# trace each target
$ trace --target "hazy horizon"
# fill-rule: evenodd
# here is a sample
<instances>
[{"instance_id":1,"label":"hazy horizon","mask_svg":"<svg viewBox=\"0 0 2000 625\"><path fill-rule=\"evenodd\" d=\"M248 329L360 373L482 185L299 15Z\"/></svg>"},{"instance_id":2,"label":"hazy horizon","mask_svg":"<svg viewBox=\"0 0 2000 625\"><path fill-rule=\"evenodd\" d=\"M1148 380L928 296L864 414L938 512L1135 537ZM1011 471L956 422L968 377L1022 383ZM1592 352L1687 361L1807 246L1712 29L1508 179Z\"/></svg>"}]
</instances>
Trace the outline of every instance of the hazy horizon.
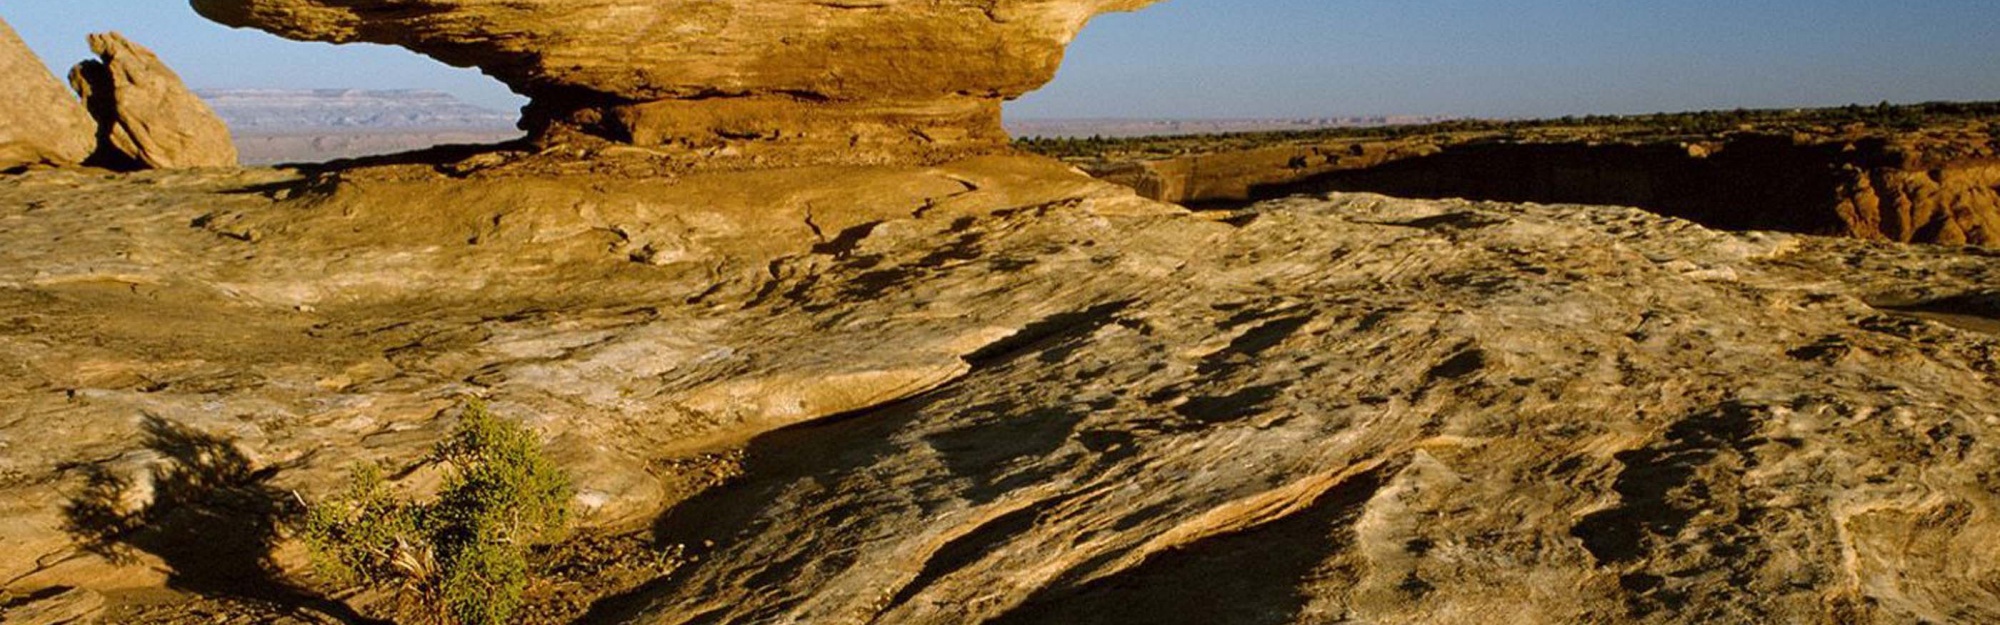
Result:
<instances>
[{"instance_id":1,"label":"hazy horizon","mask_svg":"<svg viewBox=\"0 0 2000 625\"><path fill-rule=\"evenodd\" d=\"M1746 108L1794 108L1862 103L2000 99L2000 49L1985 40L2000 29L2000 5L1986 0L1938 0L1909 4L1835 0L1691 0L1670 4L1606 3L1577 0L1170 0L1140 12L1101 16L1071 45L1063 70L1049 86L1007 107L1011 119L1269 119L1414 115L1505 118ZM8 5L0 13L57 72L86 57L85 33L115 29L154 49L194 87L202 89L277 88L437 89L490 109L514 111L524 100L475 70L453 68L395 47L294 42L208 22L179 0L73 0Z\"/></svg>"}]
</instances>

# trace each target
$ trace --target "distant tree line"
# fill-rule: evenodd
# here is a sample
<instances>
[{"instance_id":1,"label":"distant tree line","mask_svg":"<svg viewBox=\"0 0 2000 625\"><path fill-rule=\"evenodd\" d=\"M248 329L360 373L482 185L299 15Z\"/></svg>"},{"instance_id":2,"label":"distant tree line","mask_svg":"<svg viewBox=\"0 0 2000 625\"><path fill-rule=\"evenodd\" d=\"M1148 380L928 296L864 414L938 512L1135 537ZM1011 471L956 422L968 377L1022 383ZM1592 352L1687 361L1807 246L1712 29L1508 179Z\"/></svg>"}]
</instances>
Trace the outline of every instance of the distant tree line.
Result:
<instances>
[{"instance_id":1,"label":"distant tree line","mask_svg":"<svg viewBox=\"0 0 2000 625\"><path fill-rule=\"evenodd\" d=\"M1873 105L1852 104L1839 107L1804 109L1746 109L1627 115L1568 116L1554 119L1522 120L1464 119L1417 125L1117 138L1095 136L1080 138L1030 136L1016 139L1016 145L1025 150L1057 158L1094 158L1112 156L1154 156L1222 152L1277 145L1345 140L1395 140L1417 137L1474 133L1514 133L1533 130L1594 129L1641 137L1709 137L1742 130L1770 132L1809 130L1860 125L1871 129L1907 132L1931 126L2000 117L2000 102L1933 102L1900 105L1884 102Z\"/></svg>"}]
</instances>

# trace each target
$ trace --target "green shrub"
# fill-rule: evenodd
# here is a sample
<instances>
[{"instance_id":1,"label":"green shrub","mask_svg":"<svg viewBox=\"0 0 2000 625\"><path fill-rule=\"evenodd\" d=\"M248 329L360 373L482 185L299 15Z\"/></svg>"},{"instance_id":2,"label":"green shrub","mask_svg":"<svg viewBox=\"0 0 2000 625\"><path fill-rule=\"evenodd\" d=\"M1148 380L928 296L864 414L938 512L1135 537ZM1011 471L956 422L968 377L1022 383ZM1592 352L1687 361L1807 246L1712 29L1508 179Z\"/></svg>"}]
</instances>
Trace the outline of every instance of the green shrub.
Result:
<instances>
[{"instance_id":1,"label":"green shrub","mask_svg":"<svg viewBox=\"0 0 2000 625\"><path fill-rule=\"evenodd\" d=\"M565 523L571 490L567 477L543 456L533 432L492 415L479 402L469 402L460 423L450 438L438 445L430 459L447 468L445 481L435 500L425 503L406 501L390 491L378 466L358 467L345 494L309 507L302 531L317 570L337 582L393 589L423 607L437 622L470 625L504 624L521 607L529 579L528 548L557 538Z\"/></svg>"}]
</instances>

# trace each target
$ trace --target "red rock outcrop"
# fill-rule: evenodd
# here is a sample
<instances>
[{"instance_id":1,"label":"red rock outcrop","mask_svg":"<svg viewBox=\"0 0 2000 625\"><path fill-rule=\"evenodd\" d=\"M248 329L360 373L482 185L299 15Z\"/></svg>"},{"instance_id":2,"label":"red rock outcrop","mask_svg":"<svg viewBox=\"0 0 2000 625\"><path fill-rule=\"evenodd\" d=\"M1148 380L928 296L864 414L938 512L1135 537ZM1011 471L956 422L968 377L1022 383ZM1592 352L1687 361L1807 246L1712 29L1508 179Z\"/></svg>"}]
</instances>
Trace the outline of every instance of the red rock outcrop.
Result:
<instances>
[{"instance_id":1,"label":"red rock outcrop","mask_svg":"<svg viewBox=\"0 0 2000 625\"><path fill-rule=\"evenodd\" d=\"M70 81L98 123L98 147L92 163L119 169L167 169L201 167L234 167L239 159L227 127L201 99L185 86L180 77L151 51L113 32L90 35L88 43L99 59L84 61L71 70Z\"/></svg>"},{"instance_id":2,"label":"red rock outcrop","mask_svg":"<svg viewBox=\"0 0 2000 625\"><path fill-rule=\"evenodd\" d=\"M999 125L1000 103L1039 87L1055 75L1065 47L1091 17L1102 12L1137 9L1158 0L711 0L672 2L633 0L503 3L457 0L192 0L199 13L225 24L263 29L293 39L337 42L369 42L402 46L458 66L476 66L532 99L522 125L545 144L586 135L645 146L728 148L730 153L771 153L773 147L811 146L807 153L838 152L842 160L899 160L914 154L962 153L999 145L1007 137Z\"/></svg>"},{"instance_id":3,"label":"red rock outcrop","mask_svg":"<svg viewBox=\"0 0 2000 625\"><path fill-rule=\"evenodd\" d=\"M1843 168L1834 212L1851 235L1861 238L1962 245L2000 246L2000 160L1989 159L1948 163L1920 169L1877 169Z\"/></svg>"},{"instance_id":4,"label":"red rock outcrop","mask_svg":"<svg viewBox=\"0 0 2000 625\"><path fill-rule=\"evenodd\" d=\"M0 92L0 170L40 164L71 164L80 162L91 154L93 124L74 95L65 90L33 52L4 21L0 21L0 85L6 85Z\"/></svg>"}]
</instances>

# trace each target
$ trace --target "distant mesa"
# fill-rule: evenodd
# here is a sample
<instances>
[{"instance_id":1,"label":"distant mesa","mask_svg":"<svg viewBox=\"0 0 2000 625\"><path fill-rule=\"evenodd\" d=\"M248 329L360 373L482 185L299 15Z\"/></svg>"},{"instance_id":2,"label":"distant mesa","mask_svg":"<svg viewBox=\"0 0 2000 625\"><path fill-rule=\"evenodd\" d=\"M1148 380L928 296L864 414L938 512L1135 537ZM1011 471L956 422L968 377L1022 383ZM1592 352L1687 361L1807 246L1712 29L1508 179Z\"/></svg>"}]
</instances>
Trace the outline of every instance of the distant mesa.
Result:
<instances>
[{"instance_id":1,"label":"distant mesa","mask_svg":"<svg viewBox=\"0 0 2000 625\"><path fill-rule=\"evenodd\" d=\"M288 89L209 89L196 92L229 124L244 164L313 163L407 152L448 144L493 144L519 139L518 116L472 105L444 92L429 90Z\"/></svg>"},{"instance_id":2,"label":"distant mesa","mask_svg":"<svg viewBox=\"0 0 2000 625\"><path fill-rule=\"evenodd\" d=\"M317 133L341 130L370 131L485 130L513 130L519 117L469 104L448 93L431 90L294 89L205 89L195 91L239 135Z\"/></svg>"},{"instance_id":3,"label":"distant mesa","mask_svg":"<svg viewBox=\"0 0 2000 625\"><path fill-rule=\"evenodd\" d=\"M1042 86L1055 75L1065 47L1092 16L1105 12L1139 9L1158 0L1007 0L923 2L900 0L716 0L664 3L651 0L552 1L527 4L461 0L436 0L420 3L367 0L192 0L199 13L227 25L256 28L299 40L379 43L403 46L456 66L478 67L532 100L521 123L537 143L610 142L811 160L878 161L932 160L996 149L1008 139L1000 124L1001 103Z\"/></svg>"}]
</instances>

